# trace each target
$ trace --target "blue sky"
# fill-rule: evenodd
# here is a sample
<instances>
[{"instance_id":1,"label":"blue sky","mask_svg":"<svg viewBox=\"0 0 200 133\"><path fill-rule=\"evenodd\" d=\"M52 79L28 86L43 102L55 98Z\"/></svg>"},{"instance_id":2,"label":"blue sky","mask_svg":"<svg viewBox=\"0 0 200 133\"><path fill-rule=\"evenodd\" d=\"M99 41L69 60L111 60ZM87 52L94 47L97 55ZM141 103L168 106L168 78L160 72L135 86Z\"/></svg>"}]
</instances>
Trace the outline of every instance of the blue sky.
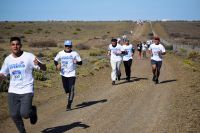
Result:
<instances>
[{"instance_id":1,"label":"blue sky","mask_svg":"<svg viewBox=\"0 0 200 133\"><path fill-rule=\"evenodd\" d=\"M73 20L95 21L122 20L160 20L164 19L177 20L200 20L200 0L0 0L0 21L35 21L58 20L64 20L68 21Z\"/></svg>"}]
</instances>

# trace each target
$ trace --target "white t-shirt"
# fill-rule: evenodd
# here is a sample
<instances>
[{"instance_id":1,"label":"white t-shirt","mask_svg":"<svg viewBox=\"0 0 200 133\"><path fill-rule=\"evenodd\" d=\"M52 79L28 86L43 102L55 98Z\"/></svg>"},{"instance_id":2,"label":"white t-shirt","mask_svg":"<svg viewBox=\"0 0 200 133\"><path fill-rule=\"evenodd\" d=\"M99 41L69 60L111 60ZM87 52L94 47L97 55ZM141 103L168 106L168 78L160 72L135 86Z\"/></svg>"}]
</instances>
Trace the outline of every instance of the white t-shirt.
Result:
<instances>
[{"instance_id":1,"label":"white t-shirt","mask_svg":"<svg viewBox=\"0 0 200 133\"><path fill-rule=\"evenodd\" d=\"M15 58L11 53L10 55L6 57L1 69L0 73L3 73L6 77L9 73L10 75L10 83L8 91L10 93L20 94L33 93L34 91L34 80L32 72L33 72L33 69L40 69L38 65L34 65L34 61L36 57L32 54L27 52L23 52L23 54L19 57Z\"/></svg>"},{"instance_id":2,"label":"white t-shirt","mask_svg":"<svg viewBox=\"0 0 200 133\"><path fill-rule=\"evenodd\" d=\"M123 61L128 61L129 59L133 59L132 55L133 53L133 49L134 49L132 45L133 44L128 44L130 45L124 45L122 46L125 52L126 50L127 54L123 56Z\"/></svg>"},{"instance_id":3,"label":"white t-shirt","mask_svg":"<svg viewBox=\"0 0 200 133\"><path fill-rule=\"evenodd\" d=\"M154 42L151 40L147 40L146 43L148 45L150 45Z\"/></svg>"},{"instance_id":4,"label":"white t-shirt","mask_svg":"<svg viewBox=\"0 0 200 133\"><path fill-rule=\"evenodd\" d=\"M162 61L162 57L161 52L165 52L165 49L163 45L161 44L156 45L155 43L154 43L150 45L149 50L151 50L152 54L152 55L151 59L157 61Z\"/></svg>"},{"instance_id":5,"label":"white t-shirt","mask_svg":"<svg viewBox=\"0 0 200 133\"><path fill-rule=\"evenodd\" d=\"M76 63L75 65L74 60L75 60L79 62L81 61L80 55L75 51L70 51L72 52L68 53L63 50L59 52L54 59L56 61L60 61L61 65L61 70L60 75L64 76L65 77L75 77L76 75Z\"/></svg>"},{"instance_id":6,"label":"white t-shirt","mask_svg":"<svg viewBox=\"0 0 200 133\"><path fill-rule=\"evenodd\" d=\"M148 48L147 44L142 44L142 51L146 51Z\"/></svg>"},{"instance_id":7,"label":"white t-shirt","mask_svg":"<svg viewBox=\"0 0 200 133\"><path fill-rule=\"evenodd\" d=\"M119 44L116 45L116 47L113 47L111 43L108 48L108 49L111 53L110 61L111 60L112 61L116 61L117 62L122 60L122 56L121 51L123 51L123 47Z\"/></svg>"}]
</instances>

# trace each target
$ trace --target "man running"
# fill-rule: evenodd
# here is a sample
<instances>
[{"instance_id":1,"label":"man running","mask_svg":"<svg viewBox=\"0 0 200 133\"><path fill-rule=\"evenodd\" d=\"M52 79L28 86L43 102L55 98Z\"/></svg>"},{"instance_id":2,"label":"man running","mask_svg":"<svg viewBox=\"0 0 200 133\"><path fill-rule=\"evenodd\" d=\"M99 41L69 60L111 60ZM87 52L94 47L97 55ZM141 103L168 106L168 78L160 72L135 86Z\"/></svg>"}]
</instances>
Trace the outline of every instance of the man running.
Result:
<instances>
[{"instance_id":1,"label":"man running","mask_svg":"<svg viewBox=\"0 0 200 133\"><path fill-rule=\"evenodd\" d=\"M8 103L10 115L12 118L16 126L20 133L26 133L23 120L22 118L26 119L30 118L30 120L31 124L35 124L37 121L37 113L36 106L32 106L32 101L34 93L34 80L32 72L33 72L33 69L46 70L46 65L41 63L32 53L26 52L21 50L22 46L20 37L11 37L10 42L11 51L12 53L8 56L5 59L0 72L0 79L5 79L6 75L10 75L10 84L8 90Z\"/></svg>"},{"instance_id":2,"label":"man running","mask_svg":"<svg viewBox=\"0 0 200 133\"><path fill-rule=\"evenodd\" d=\"M134 52L134 48L132 44L129 44L129 40L127 38L125 41L125 44L122 46L124 51L125 51L125 53L123 57L123 61L125 69L126 76L126 80L129 82L130 82L131 70L132 63Z\"/></svg>"},{"instance_id":3,"label":"man running","mask_svg":"<svg viewBox=\"0 0 200 133\"><path fill-rule=\"evenodd\" d=\"M145 43L147 42L143 42L142 45L142 52L143 58L147 58L146 52L148 48L147 44Z\"/></svg>"},{"instance_id":4,"label":"man running","mask_svg":"<svg viewBox=\"0 0 200 133\"><path fill-rule=\"evenodd\" d=\"M82 62L80 56L77 52L72 50L72 41L70 40L66 40L64 43L65 48L57 54L55 58L54 59L54 63L56 66L57 70L59 70L62 79L63 87L65 91L66 94L69 93L67 105L66 110L71 110L71 106L74 98L74 89L76 77L76 65L82 65Z\"/></svg>"},{"instance_id":5,"label":"man running","mask_svg":"<svg viewBox=\"0 0 200 133\"><path fill-rule=\"evenodd\" d=\"M154 84L158 84L159 82L158 78L159 78L161 66L162 66L162 55L165 55L166 53L166 51L163 45L161 44L160 43L160 38L158 37L154 37L154 43L150 45L149 49L150 51L151 56L152 54L151 58L151 62L152 68L153 77L152 80L156 83Z\"/></svg>"},{"instance_id":6,"label":"man running","mask_svg":"<svg viewBox=\"0 0 200 133\"><path fill-rule=\"evenodd\" d=\"M108 48L108 56L110 56L110 61L112 69L111 76L112 81L112 85L115 85L115 81L116 79L120 80L121 74L120 67L122 59L122 47L121 45L117 43L117 39L113 39L112 38L111 43Z\"/></svg>"},{"instance_id":7,"label":"man running","mask_svg":"<svg viewBox=\"0 0 200 133\"><path fill-rule=\"evenodd\" d=\"M139 57L137 58L141 59L142 47L142 42L139 42L139 44L137 44L138 55Z\"/></svg>"}]
</instances>

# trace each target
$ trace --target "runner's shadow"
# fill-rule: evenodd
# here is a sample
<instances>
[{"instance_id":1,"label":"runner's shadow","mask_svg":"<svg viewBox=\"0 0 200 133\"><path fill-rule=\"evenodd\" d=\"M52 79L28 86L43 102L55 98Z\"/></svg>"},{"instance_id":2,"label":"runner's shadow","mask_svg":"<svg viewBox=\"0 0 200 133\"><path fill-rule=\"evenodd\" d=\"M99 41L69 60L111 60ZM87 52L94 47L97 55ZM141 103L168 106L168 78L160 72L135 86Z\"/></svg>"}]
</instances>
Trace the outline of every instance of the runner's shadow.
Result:
<instances>
[{"instance_id":1,"label":"runner's shadow","mask_svg":"<svg viewBox=\"0 0 200 133\"><path fill-rule=\"evenodd\" d=\"M90 106L94 105L94 104L107 102L107 99L102 99L104 100L94 101L84 102L75 106L77 107L72 109L73 110L78 109Z\"/></svg>"},{"instance_id":2,"label":"runner's shadow","mask_svg":"<svg viewBox=\"0 0 200 133\"><path fill-rule=\"evenodd\" d=\"M129 81L125 81L114 84L116 85L125 84L125 83L129 83L142 80L148 80L148 78L141 78L135 77L131 77L131 80ZM125 77L124 79L126 79Z\"/></svg>"},{"instance_id":3,"label":"runner's shadow","mask_svg":"<svg viewBox=\"0 0 200 133\"><path fill-rule=\"evenodd\" d=\"M58 126L56 127L47 128L41 131L43 133L62 133L77 127L80 127L84 129L88 128L91 126L81 123L83 122L75 122L69 125Z\"/></svg>"},{"instance_id":4,"label":"runner's shadow","mask_svg":"<svg viewBox=\"0 0 200 133\"><path fill-rule=\"evenodd\" d=\"M169 80L161 81L160 84L165 83L177 81L176 79L172 79L174 80Z\"/></svg>"},{"instance_id":5,"label":"runner's shadow","mask_svg":"<svg viewBox=\"0 0 200 133\"><path fill-rule=\"evenodd\" d=\"M137 78L137 76L134 80L134 81L147 80L149 79L147 78Z\"/></svg>"},{"instance_id":6,"label":"runner's shadow","mask_svg":"<svg viewBox=\"0 0 200 133\"><path fill-rule=\"evenodd\" d=\"M138 77L130 77L130 79L136 78ZM126 80L126 78L121 78L121 80Z\"/></svg>"}]
</instances>

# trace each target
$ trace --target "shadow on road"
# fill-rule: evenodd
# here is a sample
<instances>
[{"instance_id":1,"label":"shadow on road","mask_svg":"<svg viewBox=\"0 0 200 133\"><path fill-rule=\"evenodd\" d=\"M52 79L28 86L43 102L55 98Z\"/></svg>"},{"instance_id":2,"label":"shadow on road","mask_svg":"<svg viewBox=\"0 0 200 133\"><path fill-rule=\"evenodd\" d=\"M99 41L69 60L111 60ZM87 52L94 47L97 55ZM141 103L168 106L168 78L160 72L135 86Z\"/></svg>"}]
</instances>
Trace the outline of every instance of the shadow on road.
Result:
<instances>
[{"instance_id":1,"label":"shadow on road","mask_svg":"<svg viewBox=\"0 0 200 133\"><path fill-rule=\"evenodd\" d=\"M125 81L114 84L116 85L121 85L119 84L129 83L142 80L148 80L148 78L142 78L134 77L129 78L132 79L130 81L126 81L126 78L122 78L121 80L125 80Z\"/></svg>"},{"instance_id":2,"label":"shadow on road","mask_svg":"<svg viewBox=\"0 0 200 133\"><path fill-rule=\"evenodd\" d=\"M80 122L75 122L69 125L58 126L56 127L47 128L41 131L43 133L62 133L77 127L80 127L84 129L91 127L87 125Z\"/></svg>"},{"instance_id":3,"label":"shadow on road","mask_svg":"<svg viewBox=\"0 0 200 133\"><path fill-rule=\"evenodd\" d=\"M161 81L160 84L165 83L177 81L176 79L172 79L174 80L169 80Z\"/></svg>"},{"instance_id":4,"label":"shadow on road","mask_svg":"<svg viewBox=\"0 0 200 133\"><path fill-rule=\"evenodd\" d=\"M72 109L73 110L83 108L94 105L94 104L107 102L107 99L102 99L104 100L92 101L84 102L75 106L77 107Z\"/></svg>"}]
</instances>

